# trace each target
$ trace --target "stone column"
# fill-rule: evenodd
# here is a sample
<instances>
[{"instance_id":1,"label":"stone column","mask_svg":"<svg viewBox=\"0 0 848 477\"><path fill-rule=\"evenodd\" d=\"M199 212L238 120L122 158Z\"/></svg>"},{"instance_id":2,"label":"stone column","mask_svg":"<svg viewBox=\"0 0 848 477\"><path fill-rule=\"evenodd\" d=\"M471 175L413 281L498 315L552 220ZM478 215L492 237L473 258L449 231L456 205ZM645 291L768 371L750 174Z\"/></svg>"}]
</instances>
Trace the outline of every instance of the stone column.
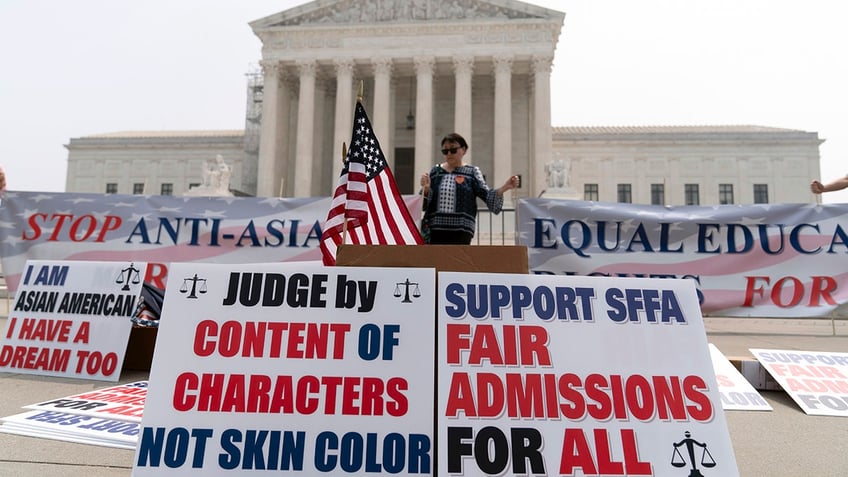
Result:
<instances>
[{"instance_id":1,"label":"stone column","mask_svg":"<svg viewBox=\"0 0 848 477\"><path fill-rule=\"evenodd\" d=\"M474 59L470 56L459 56L453 58L453 64L455 76L455 121L454 130L471 142L472 130L472 85L473 63Z\"/></svg>"},{"instance_id":2,"label":"stone column","mask_svg":"<svg viewBox=\"0 0 848 477\"><path fill-rule=\"evenodd\" d=\"M533 110L534 114L532 119L533 145L528 172L531 176L529 183L529 197L536 197L545 187L544 177L545 177L544 165L551 161L552 142L550 77L553 57L547 56L534 56L532 63L534 81L533 86Z\"/></svg>"},{"instance_id":3,"label":"stone column","mask_svg":"<svg viewBox=\"0 0 848 477\"><path fill-rule=\"evenodd\" d=\"M416 98L416 114L414 176L415 180L422 174L429 171L432 165L433 155L433 74L436 57L430 56L414 58L417 85Z\"/></svg>"},{"instance_id":4,"label":"stone column","mask_svg":"<svg viewBox=\"0 0 848 477\"><path fill-rule=\"evenodd\" d=\"M278 195L276 184L280 181L277 142L277 138L281 133L278 128L278 119L279 77L281 70L280 66L277 62L269 61L262 61L261 65L263 72L263 83L262 112L259 151L257 170L258 174L257 181L257 196L264 197L273 197Z\"/></svg>"},{"instance_id":5,"label":"stone column","mask_svg":"<svg viewBox=\"0 0 848 477\"><path fill-rule=\"evenodd\" d=\"M342 147L343 142L349 147L353 125L352 124L353 106L353 69L354 63L352 59L336 59L334 63L336 74L336 98L334 126L335 124L332 162L331 187L334 192L343 166Z\"/></svg>"},{"instance_id":6,"label":"stone column","mask_svg":"<svg viewBox=\"0 0 848 477\"><path fill-rule=\"evenodd\" d=\"M295 163L296 167L294 182L294 197L310 197L311 195L314 130L315 106L315 91L317 63L313 60L302 60L297 62L299 74L299 97L297 125Z\"/></svg>"},{"instance_id":7,"label":"stone column","mask_svg":"<svg viewBox=\"0 0 848 477\"><path fill-rule=\"evenodd\" d=\"M493 162L494 168L492 172L491 179L487 181L491 187L496 188L501 186L512 173L512 119L511 94L512 56L497 56L493 58L494 64L495 88L494 123L494 141Z\"/></svg>"},{"instance_id":8,"label":"stone column","mask_svg":"<svg viewBox=\"0 0 848 477\"><path fill-rule=\"evenodd\" d=\"M391 128L391 115L390 111L391 97L391 84L392 62L392 58L376 58L372 61L374 73L374 110L369 114L376 137L380 143L382 150L391 170L394 170L394 155L392 149L390 138Z\"/></svg>"}]
</instances>

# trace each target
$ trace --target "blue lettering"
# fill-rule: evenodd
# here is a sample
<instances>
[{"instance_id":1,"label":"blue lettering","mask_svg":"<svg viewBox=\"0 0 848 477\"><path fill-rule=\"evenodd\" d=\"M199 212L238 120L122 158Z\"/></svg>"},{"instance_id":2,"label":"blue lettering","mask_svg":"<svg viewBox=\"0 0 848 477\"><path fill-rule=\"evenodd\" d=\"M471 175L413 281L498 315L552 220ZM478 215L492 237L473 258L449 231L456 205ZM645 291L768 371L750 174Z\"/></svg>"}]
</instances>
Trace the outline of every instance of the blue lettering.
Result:
<instances>
[{"instance_id":1,"label":"blue lettering","mask_svg":"<svg viewBox=\"0 0 848 477\"><path fill-rule=\"evenodd\" d=\"M561 231L561 236L564 246L572 250L576 255L586 258L590 257L582 251L591 244L591 231L588 225L580 221L570 220L563 224ZM577 225L581 234L579 245L572 244L571 239L571 225Z\"/></svg>"},{"instance_id":2,"label":"blue lettering","mask_svg":"<svg viewBox=\"0 0 848 477\"><path fill-rule=\"evenodd\" d=\"M282 230L286 222L283 220L274 219L266 224L266 230L269 236L277 239L276 242L269 241L269 237L264 238L264 245L270 247L277 247L282 245L284 240L284 235ZM276 229L275 225L279 225L280 229Z\"/></svg>"},{"instance_id":3,"label":"blue lettering","mask_svg":"<svg viewBox=\"0 0 848 477\"><path fill-rule=\"evenodd\" d=\"M621 222L616 222L615 235L615 242L613 246L607 246L606 227L606 221L599 221L596 223L597 229L597 242L600 249L607 252L613 252L619 248L621 229Z\"/></svg>"},{"instance_id":4,"label":"blue lettering","mask_svg":"<svg viewBox=\"0 0 848 477\"><path fill-rule=\"evenodd\" d=\"M828 253L836 253L834 249L835 245L839 245L843 248L848 248L848 236L842 228L841 225L837 224L828 249Z\"/></svg>"},{"instance_id":5,"label":"blue lettering","mask_svg":"<svg viewBox=\"0 0 848 477\"><path fill-rule=\"evenodd\" d=\"M250 242L249 246L256 247L260 246L260 244L256 230L255 225L252 219L243 230L239 238L235 244L236 247L243 247L242 241L246 238L248 238Z\"/></svg>"},{"instance_id":6,"label":"blue lettering","mask_svg":"<svg viewBox=\"0 0 848 477\"><path fill-rule=\"evenodd\" d=\"M207 438L212 437L213 429L192 429L190 433L186 428L173 428L165 436L165 428L160 427L155 429L146 426L142 433L142 437L139 443L138 459L136 465L140 467L159 467L164 453L164 465L170 468L181 467L186 462L192 437L195 442L192 463L192 468L202 468Z\"/></svg>"},{"instance_id":7,"label":"blue lettering","mask_svg":"<svg viewBox=\"0 0 848 477\"><path fill-rule=\"evenodd\" d=\"M812 250L808 250L804 249L801 243L800 236L802 228L808 227L814 229L817 234L820 232L818 225L806 224L799 224L793 228L790 234L790 243L793 249L803 254L816 254L821 251L821 247L818 247Z\"/></svg>"},{"instance_id":8,"label":"blue lettering","mask_svg":"<svg viewBox=\"0 0 848 477\"><path fill-rule=\"evenodd\" d=\"M444 311L449 316L453 318L460 318L466 314L465 302L461 295L464 293L464 288L462 285L455 283L450 283L445 288L445 301L454 306L446 306Z\"/></svg>"},{"instance_id":9,"label":"blue lettering","mask_svg":"<svg viewBox=\"0 0 848 477\"><path fill-rule=\"evenodd\" d=\"M606 291L605 297L610 310L607 311L607 315L613 322L622 323L626 321L635 322L640 322L642 314L646 323L669 323L673 322L685 323L686 321L678 300L676 296L672 290L632 289L623 289L611 288Z\"/></svg>"},{"instance_id":10,"label":"blue lettering","mask_svg":"<svg viewBox=\"0 0 848 477\"><path fill-rule=\"evenodd\" d=\"M645 231L644 224L640 222L631 238L627 248L627 252L633 252L633 248L634 244L640 244L643 252L654 252L653 248L647 236L647 232ZM599 243L601 242L599 238Z\"/></svg>"},{"instance_id":11,"label":"blue lettering","mask_svg":"<svg viewBox=\"0 0 848 477\"><path fill-rule=\"evenodd\" d=\"M750 229L740 224L727 224L727 253L733 254L736 253L748 253L753 247L753 236ZM736 242L737 231L742 233L743 243L741 250L738 248Z\"/></svg>"},{"instance_id":12,"label":"blue lettering","mask_svg":"<svg viewBox=\"0 0 848 477\"><path fill-rule=\"evenodd\" d=\"M555 221L552 219L546 219L534 218L534 243L533 248L545 248L556 249L557 245L556 240L550 240L550 235L551 229L545 225L550 224L555 227ZM548 239L544 244L542 239Z\"/></svg>"},{"instance_id":13,"label":"blue lettering","mask_svg":"<svg viewBox=\"0 0 848 477\"><path fill-rule=\"evenodd\" d=\"M697 249L697 253L721 253L720 246L713 249L707 249L707 246L713 244L713 235L710 229L717 231L721 228L718 224L698 224Z\"/></svg>"},{"instance_id":14,"label":"blue lettering","mask_svg":"<svg viewBox=\"0 0 848 477\"><path fill-rule=\"evenodd\" d=\"M764 252L770 255L777 255L783 252L784 248L784 224L777 224L779 231L780 244L777 250L771 250L769 246L771 238L768 233L768 224L759 224L758 227L761 246Z\"/></svg>"}]
</instances>

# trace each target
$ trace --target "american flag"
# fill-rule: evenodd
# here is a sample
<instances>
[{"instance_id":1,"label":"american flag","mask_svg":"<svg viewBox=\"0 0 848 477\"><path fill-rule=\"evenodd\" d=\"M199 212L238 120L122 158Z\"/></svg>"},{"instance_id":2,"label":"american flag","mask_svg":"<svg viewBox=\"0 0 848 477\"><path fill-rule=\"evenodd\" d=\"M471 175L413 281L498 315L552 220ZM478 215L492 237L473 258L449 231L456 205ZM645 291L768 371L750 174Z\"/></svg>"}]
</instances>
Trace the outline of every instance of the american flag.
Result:
<instances>
[{"instance_id":1,"label":"american flag","mask_svg":"<svg viewBox=\"0 0 848 477\"><path fill-rule=\"evenodd\" d=\"M396 184L362 104L358 101L355 109L352 139L350 145L323 231L320 247L325 265L335 265L336 252L343 240L349 244L423 244L418 228L397 188Z\"/></svg>"}]
</instances>

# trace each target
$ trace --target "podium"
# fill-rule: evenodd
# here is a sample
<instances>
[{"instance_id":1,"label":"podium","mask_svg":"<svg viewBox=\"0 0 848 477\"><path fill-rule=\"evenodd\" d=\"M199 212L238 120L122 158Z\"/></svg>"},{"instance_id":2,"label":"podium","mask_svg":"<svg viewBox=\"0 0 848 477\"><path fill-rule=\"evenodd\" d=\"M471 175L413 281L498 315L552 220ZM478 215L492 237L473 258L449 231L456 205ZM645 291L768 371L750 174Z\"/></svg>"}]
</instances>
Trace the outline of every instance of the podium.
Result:
<instances>
[{"instance_id":1,"label":"podium","mask_svg":"<svg viewBox=\"0 0 848 477\"><path fill-rule=\"evenodd\" d=\"M337 266L402 267L435 268L437 273L441 271L528 274L529 268L527 250L526 246L423 245L357 245L345 244L338 247L336 261Z\"/></svg>"}]
</instances>

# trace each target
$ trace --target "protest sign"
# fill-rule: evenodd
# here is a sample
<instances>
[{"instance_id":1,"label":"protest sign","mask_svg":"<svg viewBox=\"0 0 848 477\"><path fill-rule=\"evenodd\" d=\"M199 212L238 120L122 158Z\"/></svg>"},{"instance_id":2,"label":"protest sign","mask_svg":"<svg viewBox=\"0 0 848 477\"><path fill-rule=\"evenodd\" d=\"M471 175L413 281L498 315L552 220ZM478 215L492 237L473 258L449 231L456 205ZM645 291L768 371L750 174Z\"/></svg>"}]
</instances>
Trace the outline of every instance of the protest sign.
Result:
<instances>
[{"instance_id":1,"label":"protest sign","mask_svg":"<svg viewBox=\"0 0 848 477\"><path fill-rule=\"evenodd\" d=\"M222 475L228 471L282 471L299 475L384 473L391 474L430 474L434 464L433 411L435 271L431 269L331 267L308 263L222 265L174 263L171 270L150 377L150 383L134 465L134 476Z\"/></svg>"},{"instance_id":2,"label":"protest sign","mask_svg":"<svg viewBox=\"0 0 848 477\"><path fill-rule=\"evenodd\" d=\"M64 412L104 419L116 419L133 422L140 422L144 409L147 392L148 381L138 381L63 397L24 406L23 408L44 411Z\"/></svg>"},{"instance_id":3,"label":"protest sign","mask_svg":"<svg viewBox=\"0 0 848 477\"><path fill-rule=\"evenodd\" d=\"M723 410L773 411L773 409L754 387L732 364L715 345L709 343L710 356L715 374Z\"/></svg>"},{"instance_id":4,"label":"protest sign","mask_svg":"<svg viewBox=\"0 0 848 477\"><path fill-rule=\"evenodd\" d=\"M332 197L303 198L247 197L181 197L177 196L7 191L0 207L0 256L5 277L10 290L17 290L24 264L28 259L61 260L144 261L150 265L145 281L163 291L169 262L254 263L321 261L320 241L324 222L331 207ZM403 197L414 220L421 216L421 195L415 194Z\"/></svg>"},{"instance_id":5,"label":"protest sign","mask_svg":"<svg viewBox=\"0 0 848 477\"><path fill-rule=\"evenodd\" d=\"M547 199L526 199L518 203L520 243L527 246L531 272L537 274L688 279L696 283L702 313L720 316L751 317L807 317L824 316L848 302L848 276L844 259L848 248L848 236L842 225L848 217L848 204L761 204L713 206L660 206Z\"/></svg>"},{"instance_id":6,"label":"protest sign","mask_svg":"<svg viewBox=\"0 0 848 477\"><path fill-rule=\"evenodd\" d=\"M137 441L147 388L147 381L137 381L23 406L31 411L0 418L0 432L5 433L126 449L134 449Z\"/></svg>"},{"instance_id":7,"label":"protest sign","mask_svg":"<svg viewBox=\"0 0 848 477\"><path fill-rule=\"evenodd\" d=\"M848 353L788 350L750 349L751 353L776 381L808 415L818 415L848 417Z\"/></svg>"},{"instance_id":8,"label":"protest sign","mask_svg":"<svg viewBox=\"0 0 848 477\"><path fill-rule=\"evenodd\" d=\"M692 281L679 280L443 273L438 274L438 449L439 475L627 475L680 476L685 467L694 476L706 469L723 476L739 475L708 351L705 331Z\"/></svg>"},{"instance_id":9,"label":"protest sign","mask_svg":"<svg viewBox=\"0 0 848 477\"><path fill-rule=\"evenodd\" d=\"M76 414L51 411L31 411L1 418L0 432L58 440L127 449L135 449L139 431L140 423L113 419L102 419Z\"/></svg>"},{"instance_id":10,"label":"protest sign","mask_svg":"<svg viewBox=\"0 0 848 477\"><path fill-rule=\"evenodd\" d=\"M118 381L132 325L131 318L135 313L141 288L141 273L147 264L136 262L99 262L30 260L24 268L20 287L12 303L0 348L0 371L112 381Z\"/></svg>"}]
</instances>

